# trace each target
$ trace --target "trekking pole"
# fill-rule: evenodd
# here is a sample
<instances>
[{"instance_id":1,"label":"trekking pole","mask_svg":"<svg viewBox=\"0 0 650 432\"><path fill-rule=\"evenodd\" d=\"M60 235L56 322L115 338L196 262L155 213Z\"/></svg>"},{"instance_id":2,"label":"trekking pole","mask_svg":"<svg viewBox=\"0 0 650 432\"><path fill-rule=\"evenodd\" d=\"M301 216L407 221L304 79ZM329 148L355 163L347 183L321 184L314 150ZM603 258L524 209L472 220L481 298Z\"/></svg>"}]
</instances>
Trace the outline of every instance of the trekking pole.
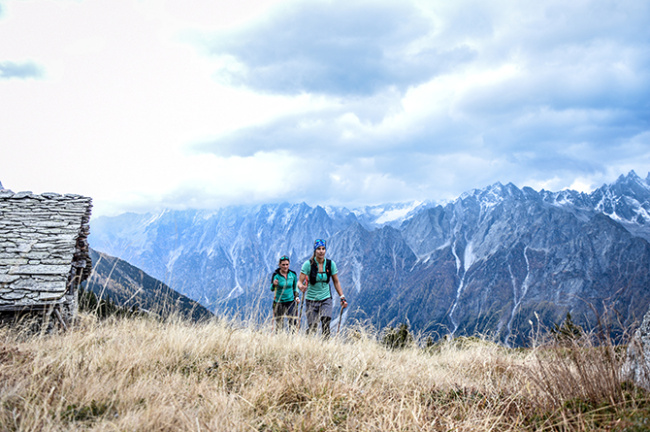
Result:
<instances>
[{"instance_id":1,"label":"trekking pole","mask_svg":"<svg viewBox=\"0 0 650 432\"><path fill-rule=\"evenodd\" d=\"M337 336L339 335L342 318L344 308L341 306L340 310L338 323L337 326Z\"/></svg>"},{"instance_id":2,"label":"trekking pole","mask_svg":"<svg viewBox=\"0 0 650 432\"><path fill-rule=\"evenodd\" d=\"M302 314L305 295L303 292L302 298L300 302L300 306L298 318L297 327L298 333L301 329L302 321Z\"/></svg>"},{"instance_id":3,"label":"trekking pole","mask_svg":"<svg viewBox=\"0 0 650 432\"><path fill-rule=\"evenodd\" d=\"M272 324L272 333L275 333L276 329L276 318L275 320L276 310L277 304L279 300L278 291L279 291L278 284L272 284L275 288L273 297L272 312L271 316Z\"/></svg>"},{"instance_id":4,"label":"trekking pole","mask_svg":"<svg viewBox=\"0 0 650 432\"><path fill-rule=\"evenodd\" d=\"M302 319L303 306L305 302L308 288L308 281L306 281L307 283L307 288L304 293L303 293L301 302L300 303L300 309L298 319L298 330L300 330L301 329Z\"/></svg>"}]
</instances>

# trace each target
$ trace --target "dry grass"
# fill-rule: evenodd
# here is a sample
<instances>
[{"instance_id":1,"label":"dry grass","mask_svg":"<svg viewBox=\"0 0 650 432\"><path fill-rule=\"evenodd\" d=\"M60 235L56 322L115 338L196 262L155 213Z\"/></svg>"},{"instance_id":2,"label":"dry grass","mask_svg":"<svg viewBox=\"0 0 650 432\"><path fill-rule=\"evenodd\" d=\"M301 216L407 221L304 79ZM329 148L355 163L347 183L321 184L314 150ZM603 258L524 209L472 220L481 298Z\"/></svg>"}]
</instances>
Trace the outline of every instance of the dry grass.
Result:
<instances>
[{"instance_id":1,"label":"dry grass","mask_svg":"<svg viewBox=\"0 0 650 432\"><path fill-rule=\"evenodd\" d=\"M193 324L176 320L121 319L98 322L86 314L75 328L63 334L28 336L7 328L0 329L0 431L59 431L82 430L113 431L413 431L644 430L643 420L650 412L648 401L636 390L625 392L612 370L618 361L591 347L558 348L512 351L488 342L440 345L430 352L418 348L390 351L377 342L375 335L354 331L354 338L323 341L301 335L273 334L269 328L243 325L232 322ZM603 371L609 371L609 378L602 379Z\"/></svg>"}]
</instances>

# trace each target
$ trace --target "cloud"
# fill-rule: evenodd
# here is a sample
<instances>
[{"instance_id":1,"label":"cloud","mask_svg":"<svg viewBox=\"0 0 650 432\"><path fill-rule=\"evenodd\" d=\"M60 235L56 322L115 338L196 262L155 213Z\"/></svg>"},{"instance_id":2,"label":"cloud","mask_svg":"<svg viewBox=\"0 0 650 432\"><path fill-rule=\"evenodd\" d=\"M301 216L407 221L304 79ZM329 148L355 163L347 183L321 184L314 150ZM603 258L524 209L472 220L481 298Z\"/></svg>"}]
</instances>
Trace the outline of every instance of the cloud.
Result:
<instances>
[{"instance_id":1,"label":"cloud","mask_svg":"<svg viewBox=\"0 0 650 432\"><path fill-rule=\"evenodd\" d=\"M0 62L0 79L8 79L15 78L19 79L40 78L43 76L43 71L42 67L35 63L30 61L27 61L20 63L9 61Z\"/></svg>"},{"instance_id":2,"label":"cloud","mask_svg":"<svg viewBox=\"0 0 650 432\"><path fill-rule=\"evenodd\" d=\"M411 190L431 190L432 170L457 181L444 184L458 192L497 180L539 184L547 178L563 179L567 187L578 176L593 178L609 175L614 165L627 173L632 153L647 167L647 156L640 155L640 146L650 144L647 133L650 108L646 98L650 91L650 33L644 17L650 16L650 7L636 2L525 3L468 1L456 4L436 3L422 13L411 3L397 7L382 4L369 19L356 26L337 25L336 6L348 18L369 5L357 2L348 7L331 2L332 10L319 3L314 18L307 7L292 6L261 25L230 34L234 41L213 43L214 52L231 54L241 66L240 84L271 91L327 93L333 102L324 109L281 116L267 123L249 126L202 145L201 150L225 156L246 156L281 149L331 163L330 171L352 174L347 165L361 171L353 178L383 174ZM345 56L376 59L402 48L401 67L419 69L404 80L388 64L377 61L377 73L368 72L356 61L338 61ZM318 45L327 47L328 25L334 35L348 34L362 53L314 49ZM351 77L356 73L369 77L370 84L357 90L343 79L332 85L335 67L346 64ZM449 52L466 52L440 69L431 56L424 67L413 60L427 52L442 52L444 46ZM302 63L319 70L306 79L297 75ZM418 45L417 56L410 57L408 46ZM359 178L349 184L364 184Z\"/></svg>"},{"instance_id":3,"label":"cloud","mask_svg":"<svg viewBox=\"0 0 650 432\"><path fill-rule=\"evenodd\" d=\"M356 0L245 0L223 4L207 0L152 2L133 0L1 2L0 49L6 62L0 62L0 82L3 91L1 141L10 143L2 179L18 188L80 192L96 197L96 209L126 207L145 211L147 206L207 208L230 204L279 201L356 205L415 199L452 199L467 190L500 181L556 189L576 184L597 186L633 169L642 174L650 169L650 106L646 100L650 90L650 3L631 0L530 1ZM32 162L31 173L9 161L27 158ZM88 175L71 177L65 173L88 165ZM45 79L38 86L26 85L21 79L42 77L45 71Z\"/></svg>"},{"instance_id":4,"label":"cloud","mask_svg":"<svg viewBox=\"0 0 650 432\"><path fill-rule=\"evenodd\" d=\"M364 1L334 2L320 0L311 2L292 2L262 22L252 26L212 36L207 43L212 54L229 58L229 66L221 70L222 78L235 85L242 85L258 91L287 94L314 93L342 96L369 96L391 87L403 91L409 87L419 84L472 59L475 54L468 46L438 47L422 46L418 43L434 30L432 21L425 18L411 2Z\"/></svg>"}]
</instances>

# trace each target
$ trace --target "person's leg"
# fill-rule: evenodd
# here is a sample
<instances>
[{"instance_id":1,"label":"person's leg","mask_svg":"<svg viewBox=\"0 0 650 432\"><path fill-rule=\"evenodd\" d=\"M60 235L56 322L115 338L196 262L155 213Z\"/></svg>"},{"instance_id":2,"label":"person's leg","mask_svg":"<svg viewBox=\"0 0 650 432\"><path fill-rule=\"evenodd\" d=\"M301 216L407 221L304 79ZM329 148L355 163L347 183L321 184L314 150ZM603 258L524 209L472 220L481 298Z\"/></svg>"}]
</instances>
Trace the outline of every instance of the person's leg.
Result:
<instances>
[{"instance_id":1,"label":"person's leg","mask_svg":"<svg viewBox=\"0 0 650 432\"><path fill-rule=\"evenodd\" d=\"M331 297L327 299L322 301L320 309L320 319L322 330L322 336L326 339L330 337L330 325L332 318L333 301Z\"/></svg>"},{"instance_id":2,"label":"person's leg","mask_svg":"<svg viewBox=\"0 0 650 432\"><path fill-rule=\"evenodd\" d=\"M282 309L281 303L275 302L273 304L273 316L275 327L275 331L278 332L283 328L283 324Z\"/></svg>"},{"instance_id":3,"label":"person's leg","mask_svg":"<svg viewBox=\"0 0 650 432\"><path fill-rule=\"evenodd\" d=\"M306 300L305 309L307 310L305 311L307 319L307 334L311 334L317 331L318 329L319 307L318 309L319 302L316 301Z\"/></svg>"},{"instance_id":4,"label":"person's leg","mask_svg":"<svg viewBox=\"0 0 650 432\"><path fill-rule=\"evenodd\" d=\"M327 340L330 336L330 329L331 317L323 316L320 318L322 330L322 337Z\"/></svg>"},{"instance_id":5,"label":"person's leg","mask_svg":"<svg viewBox=\"0 0 650 432\"><path fill-rule=\"evenodd\" d=\"M297 329L297 308L295 302L289 302L287 306L286 317L287 315L288 326L289 330L295 332Z\"/></svg>"},{"instance_id":6,"label":"person's leg","mask_svg":"<svg viewBox=\"0 0 650 432\"><path fill-rule=\"evenodd\" d=\"M282 304L281 313L282 327L284 330L285 324L285 319L289 320L288 327L291 331L292 323L291 319L294 314L294 302L283 302Z\"/></svg>"}]
</instances>

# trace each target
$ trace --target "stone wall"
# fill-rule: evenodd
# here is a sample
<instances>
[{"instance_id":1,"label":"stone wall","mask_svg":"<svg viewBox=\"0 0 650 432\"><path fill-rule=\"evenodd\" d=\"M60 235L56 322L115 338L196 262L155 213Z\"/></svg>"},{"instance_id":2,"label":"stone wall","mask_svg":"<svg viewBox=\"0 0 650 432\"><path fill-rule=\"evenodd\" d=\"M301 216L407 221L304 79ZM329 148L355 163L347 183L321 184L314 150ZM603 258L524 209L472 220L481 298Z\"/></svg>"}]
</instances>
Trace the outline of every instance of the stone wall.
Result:
<instances>
[{"instance_id":1,"label":"stone wall","mask_svg":"<svg viewBox=\"0 0 650 432\"><path fill-rule=\"evenodd\" d=\"M650 391L650 309L644 317L642 324L637 330L628 347L626 362L623 367L622 374L624 379L630 381L643 388Z\"/></svg>"},{"instance_id":2,"label":"stone wall","mask_svg":"<svg viewBox=\"0 0 650 432\"><path fill-rule=\"evenodd\" d=\"M62 195L50 193L38 195L27 192L14 193L3 189L0 193L0 311L7 311L43 307L49 305L65 305L61 309L69 315L76 314L76 289L79 283L89 276L91 269L87 240L91 207L91 198L70 194Z\"/></svg>"}]
</instances>

